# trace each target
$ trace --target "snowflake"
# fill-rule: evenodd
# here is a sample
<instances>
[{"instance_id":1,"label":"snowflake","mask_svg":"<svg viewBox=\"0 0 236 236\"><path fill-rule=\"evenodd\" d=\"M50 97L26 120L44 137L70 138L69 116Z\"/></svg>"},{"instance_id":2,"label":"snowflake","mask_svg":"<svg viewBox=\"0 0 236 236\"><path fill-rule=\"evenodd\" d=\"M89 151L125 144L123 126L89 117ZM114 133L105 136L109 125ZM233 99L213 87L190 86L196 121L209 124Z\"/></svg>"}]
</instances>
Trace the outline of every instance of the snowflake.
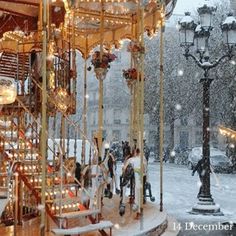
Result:
<instances>
[{"instance_id":1,"label":"snowflake","mask_svg":"<svg viewBox=\"0 0 236 236\"><path fill-rule=\"evenodd\" d=\"M37 208L39 208L37 209L41 211L44 210L45 207L43 206L45 205L39 204Z\"/></svg>"},{"instance_id":2,"label":"snowflake","mask_svg":"<svg viewBox=\"0 0 236 236\"><path fill-rule=\"evenodd\" d=\"M173 157L177 154L176 153L175 151L171 151L170 155Z\"/></svg>"},{"instance_id":3,"label":"snowflake","mask_svg":"<svg viewBox=\"0 0 236 236\"><path fill-rule=\"evenodd\" d=\"M117 229L121 228L120 227L120 225L118 223L113 226Z\"/></svg>"},{"instance_id":4,"label":"snowflake","mask_svg":"<svg viewBox=\"0 0 236 236\"><path fill-rule=\"evenodd\" d=\"M178 76L183 76L184 73L183 70L179 69L178 72Z\"/></svg>"},{"instance_id":5,"label":"snowflake","mask_svg":"<svg viewBox=\"0 0 236 236\"><path fill-rule=\"evenodd\" d=\"M182 108L183 107L179 104L176 104L175 107L176 110L181 110Z\"/></svg>"}]
</instances>

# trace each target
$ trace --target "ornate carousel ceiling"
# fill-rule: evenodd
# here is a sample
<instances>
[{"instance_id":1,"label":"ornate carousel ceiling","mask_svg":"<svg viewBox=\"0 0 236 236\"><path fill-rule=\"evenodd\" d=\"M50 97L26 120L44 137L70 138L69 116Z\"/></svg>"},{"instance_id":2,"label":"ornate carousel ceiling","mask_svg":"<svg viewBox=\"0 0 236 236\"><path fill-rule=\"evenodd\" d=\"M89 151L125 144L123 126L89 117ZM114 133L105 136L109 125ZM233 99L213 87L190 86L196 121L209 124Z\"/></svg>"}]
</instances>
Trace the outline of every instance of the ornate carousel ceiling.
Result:
<instances>
[{"instance_id":1,"label":"ornate carousel ceiling","mask_svg":"<svg viewBox=\"0 0 236 236\"><path fill-rule=\"evenodd\" d=\"M103 43L109 45L119 45L119 40L127 38L132 39L138 28L138 22L140 17L138 9L140 9L141 3L144 7L144 25L145 29L148 33L152 33L157 30L160 23L161 13L161 1L145 0L141 2L135 0L51 0L48 1L49 23L58 33L57 37L66 37L67 41L72 42L72 35L74 35L75 47L85 56L91 49L100 44L101 16L102 9L103 11ZM0 50L7 49L15 51L27 50L33 45L25 44L23 49L22 42L36 41L32 32L37 32L40 28L40 20L42 19L40 15L41 0L0 0L0 19L2 23L0 27L0 35L1 39ZM166 9L165 12L166 17L170 16L176 4L176 0L165 0Z\"/></svg>"}]
</instances>

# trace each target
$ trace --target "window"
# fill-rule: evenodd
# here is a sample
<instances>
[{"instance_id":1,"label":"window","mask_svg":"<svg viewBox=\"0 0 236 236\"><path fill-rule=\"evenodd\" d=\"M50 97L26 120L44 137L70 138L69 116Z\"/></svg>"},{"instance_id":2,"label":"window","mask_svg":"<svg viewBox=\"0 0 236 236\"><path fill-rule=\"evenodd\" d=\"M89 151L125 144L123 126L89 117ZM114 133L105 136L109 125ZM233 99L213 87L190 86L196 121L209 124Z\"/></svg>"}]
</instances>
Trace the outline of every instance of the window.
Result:
<instances>
[{"instance_id":1,"label":"window","mask_svg":"<svg viewBox=\"0 0 236 236\"><path fill-rule=\"evenodd\" d=\"M121 62L121 52L119 51L115 51L114 54L115 56L116 54L117 59L116 57L115 62Z\"/></svg>"},{"instance_id":2,"label":"window","mask_svg":"<svg viewBox=\"0 0 236 236\"><path fill-rule=\"evenodd\" d=\"M189 132L187 131L180 131L180 147L182 151L183 149L183 151L188 149L189 143Z\"/></svg>"},{"instance_id":3,"label":"window","mask_svg":"<svg viewBox=\"0 0 236 236\"><path fill-rule=\"evenodd\" d=\"M196 119L196 126L202 126L202 119Z\"/></svg>"},{"instance_id":4,"label":"window","mask_svg":"<svg viewBox=\"0 0 236 236\"><path fill-rule=\"evenodd\" d=\"M188 118L186 117L182 117L180 120L181 125L183 126L187 126L188 124Z\"/></svg>"},{"instance_id":5,"label":"window","mask_svg":"<svg viewBox=\"0 0 236 236\"><path fill-rule=\"evenodd\" d=\"M95 96L96 102L99 98L99 93L97 92L95 92Z\"/></svg>"},{"instance_id":6,"label":"window","mask_svg":"<svg viewBox=\"0 0 236 236\"><path fill-rule=\"evenodd\" d=\"M95 125L96 123L96 113L92 113L91 115L92 125Z\"/></svg>"},{"instance_id":7,"label":"window","mask_svg":"<svg viewBox=\"0 0 236 236\"><path fill-rule=\"evenodd\" d=\"M121 120L119 119L114 119L114 124L121 124Z\"/></svg>"},{"instance_id":8,"label":"window","mask_svg":"<svg viewBox=\"0 0 236 236\"><path fill-rule=\"evenodd\" d=\"M218 144L218 132L216 131L212 131L211 133L210 131L211 138L210 138L212 145L213 146L217 146Z\"/></svg>"},{"instance_id":9,"label":"window","mask_svg":"<svg viewBox=\"0 0 236 236\"><path fill-rule=\"evenodd\" d=\"M112 132L112 136L114 141L120 141L121 139L121 134L120 130L113 130Z\"/></svg>"},{"instance_id":10,"label":"window","mask_svg":"<svg viewBox=\"0 0 236 236\"><path fill-rule=\"evenodd\" d=\"M103 137L105 141L107 137L107 133L106 130L103 130Z\"/></svg>"},{"instance_id":11,"label":"window","mask_svg":"<svg viewBox=\"0 0 236 236\"><path fill-rule=\"evenodd\" d=\"M116 124L121 124L121 118L122 110L120 109L114 109L113 112L113 123Z\"/></svg>"},{"instance_id":12,"label":"window","mask_svg":"<svg viewBox=\"0 0 236 236\"><path fill-rule=\"evenodd\" d=\"M198 146L202 144L202 131L196 131L196 141L195 145Z\"/></svg>"}]
</instances>

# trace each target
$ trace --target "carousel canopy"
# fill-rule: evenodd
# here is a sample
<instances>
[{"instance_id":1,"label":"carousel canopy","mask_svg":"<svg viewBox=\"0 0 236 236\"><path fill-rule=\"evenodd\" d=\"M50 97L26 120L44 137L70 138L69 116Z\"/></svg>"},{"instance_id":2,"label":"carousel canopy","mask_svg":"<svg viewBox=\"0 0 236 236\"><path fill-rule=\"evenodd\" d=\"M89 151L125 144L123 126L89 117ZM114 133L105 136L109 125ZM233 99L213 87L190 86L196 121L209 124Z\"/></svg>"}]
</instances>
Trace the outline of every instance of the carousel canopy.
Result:
<instances>
[{"instance_id":1,"label":"carousel canopy","mask_svg":"<svg viewBox=\"0 0 236 236\"><path fill-rule=\"evenodd\" d=\"M144 26L146 31L155 33L160 23L161 13L161 5L159 1L147 0L140 2L136 0L50 0L48 4L48 9L49 15L48 24L55 29L55 37L61 38L61 36L72 42L72 33L73 31L75 47L85 56L91 49L100 44L101 14L103 10L103 43L110 46L112 45L119 46L119 40L127 38L132 39L138 28L139 12L140 6L144 6ZM42 18L40 12L41 0L0 0L0 18L2 23L0 29L1 43L0 50L23 51L29 50L33 46L29 43L24 43L24 46L20 43L25 42L36 41L32 32L40 31L40 23ZM166 10L165 14L168 18L172 12L177 0L165 0Z\"/></svg>"}]
</instances>

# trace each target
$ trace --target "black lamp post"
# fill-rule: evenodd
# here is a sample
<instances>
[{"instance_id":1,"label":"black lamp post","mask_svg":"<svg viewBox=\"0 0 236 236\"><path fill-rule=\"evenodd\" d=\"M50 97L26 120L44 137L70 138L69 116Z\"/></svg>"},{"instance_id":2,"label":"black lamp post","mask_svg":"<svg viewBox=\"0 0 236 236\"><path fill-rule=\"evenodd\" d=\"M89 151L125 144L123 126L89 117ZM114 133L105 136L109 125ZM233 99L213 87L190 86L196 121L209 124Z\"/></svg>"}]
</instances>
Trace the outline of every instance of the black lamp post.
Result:
<instances>
[{"instance_id":1,"label":"black lamp post","mask_svg":"<svg viewBox=\"0 0 236 236\"><path fill-rule=\"evenodd\" d=\"M203 86L203 127L202 125L203 133L202 158L203 162L202 185L202 190L198 198L198 202L192 209L191 213L204 214L221 214L219 205L215 204L210 191L210 144L209 146L210 137L209 120L210 116L209 109L210 89L210 85L213 79L209 77L209 70L217 66L224 58L232 59L233 53L232 55L233 49L236 44L236 20L230 13L221 26L224 42L227 47L227 52L214 62L210 61L209 54L209 40L210 34L213 28L212 25L212 18L213 14L217 9L211 5L206 1L202 7L198 8L198 12L200 19L200 24L196 25L190 15L190 13L185 13L185 15L179 23L180 38L181 42L180 46L184 48L185 50L184 56L188 59L189 57L193 59L198 66L204 71L204 77L200 81ZM190 53L190 47L194 45L195 43L197 56Z\"/></svg>"}]
</instances>

